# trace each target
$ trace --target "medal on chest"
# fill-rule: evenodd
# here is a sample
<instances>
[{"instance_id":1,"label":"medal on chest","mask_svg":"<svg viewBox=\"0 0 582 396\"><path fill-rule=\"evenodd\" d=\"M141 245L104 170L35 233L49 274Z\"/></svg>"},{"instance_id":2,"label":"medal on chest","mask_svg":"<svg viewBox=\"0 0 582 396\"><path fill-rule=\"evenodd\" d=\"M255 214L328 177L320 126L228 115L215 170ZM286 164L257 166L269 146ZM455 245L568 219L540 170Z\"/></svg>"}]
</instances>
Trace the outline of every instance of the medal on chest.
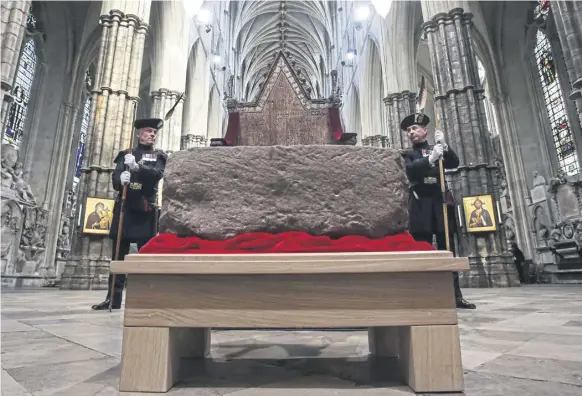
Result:
<instances>
[{"instance_id":1,"label":"medal on chest","mask_svg":"<svg viewBox=\"0 0 582 396\"><path fill-rule=\"evenodd\" d=\"M157 160L157 154L155 153L144 153L141 158L138 164L143 165L150 165L154 164Z\"/></svg>"}]
</instances>

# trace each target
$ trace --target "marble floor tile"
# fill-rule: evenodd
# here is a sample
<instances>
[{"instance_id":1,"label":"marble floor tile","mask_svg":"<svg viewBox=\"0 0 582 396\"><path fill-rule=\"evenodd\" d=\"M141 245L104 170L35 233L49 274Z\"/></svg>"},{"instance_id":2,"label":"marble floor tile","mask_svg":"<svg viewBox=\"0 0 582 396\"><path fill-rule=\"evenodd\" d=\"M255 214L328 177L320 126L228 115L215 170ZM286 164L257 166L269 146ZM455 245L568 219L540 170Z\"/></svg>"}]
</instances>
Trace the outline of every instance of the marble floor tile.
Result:
<instances>
[{"instance_id":1,"label":"marble floor tile","mask_svg":"<svg viewBox=\"0 0 582 396\"><path fill-rule=\"evenodd\" d=\"M291 396L298 395L323 396L400 396L414 395L408 387L396 386L387 387L383 388L379 387L358 387L348 381L326 376L310 376L288 381L278 382L263 386L259 388L247 389L229 394L229 396Z\"/></svg>"},{"instance_id":2,"label":"marble floor tile","mask_svg":"<svg viewBox=\"0 0 582 396\"><path fill-rule=\"evenodd\" d=\"M478 351L463 349L462 352L462 362L464 370L472 370L479 366L480 366L501 356L502 356L502 352L490 352Z\"/></svg>"},{"instance_id":3,"label":"marble floor tile","mask_svg":"<svg viewBox=\"0 0 582 396\"><path fill-rule=\"evenodd\" d=\"M1 320L1 331L2 333L7 332L13 332L28 331L35 330L34 328L28 325L16 320L10 319L5 319Z\"/></svg>"},{"instance_id":4,"label":"marble floor tile","mask_svg":"<svg viewBox=\"0 0 582 396\"><path fill-rule=\"evenodd\" d=\"M7 372L26 389L36 396L47 396L56 394L83 382L90 384L97 382L91 379L96 376L101 375L105 372L111 372L110 381L112 385L117 382L119 371L117 367L119 363L118 359L110 358L94 359L63 363L53 364L39 364L31 366L8 369Z\"/></svg>"},{"instance_id":5,"label":"marble floor tile","mask_svg":"<svg viewBox=\"0 0 582 396\"><path fill-rule=\"evenodd\" d=\"M478 305L475 311L458 311L466 389L465 396L541 396L551 395L570 396L582 394L582 286L533 285L519 288L464 290L465 297ZM294 396L348 396L368 395L404 396L415 394L404 385L395 359L380 361L369 358L366 328L347 331L286 330L212 331L211 358L204 360L186 360L182 362L180 380L166 395L171 396ZM1 313L2 329L2 395L17 396L153 396L146 393L122 393L118 391L123 311L105 312L92 312L89 306L103 299L103 291L63 291L48 289L14 291L2 289Z\"/></svg>"},{"instance_id":6,"label":"marble floor tile","mask_svg":"<svg viewBox=\"0 0 582 396\"><path fill-rule=\"evenodd\" d=\"M534 381L528 379L518 378L502 375L493 374L476 371L470 371L465 376L465 396L551 396L580 396L582 389L581 387L568 384L563 384L558 382Z\"/></svg>"},{"instance_id":7,"label":"marble floor tile","mask_svg":"<svg viewBox=\"0 0 582 396\"><path fill-rule=\"evenodd\" d=\"M541 358L534 358L507 354L507 355L500 356L481 365L476 369L480 372L503 375L519 378L561 383L582 386L582 362Z\"/></svg>"},{"instance_id":8,"label":"marble floor tile","mask_svg":"<svg viewBox=\"0 0 582 396\"><path fill-rule=\"evenodd\" d=\"M52 364L103 358L105 355L81 345L74 343L68 341L39 330L34 331L2 333L2 342L1 346L2 350L2 368L7 369L33 365L41 362L45 364L52 363Z\"/></svg>"},{"instance_id":9,"label":"marble floor tile","mask_svg":"<svg viewBox=\"0 0 582 396\"><path fill-rule=\"evenodd\" d=\"M556 335L545 334L530 341L511 351L512 355L524 356L538 358L552 359L582 362L582 337L578 336Z\"/></svg>"},{"instance_id":10,"label":"marble floor tile","mask_svg":"<svg viewBox=\"0 0 582 396\"><path fill-rule=\"evenodd\" d=\"M1 394L9 396L32 396L32 394L25 389L20 383L10 376L8 372L2 369L1 374L0 380L1 388Z\"/></svg>"}]
</instances>

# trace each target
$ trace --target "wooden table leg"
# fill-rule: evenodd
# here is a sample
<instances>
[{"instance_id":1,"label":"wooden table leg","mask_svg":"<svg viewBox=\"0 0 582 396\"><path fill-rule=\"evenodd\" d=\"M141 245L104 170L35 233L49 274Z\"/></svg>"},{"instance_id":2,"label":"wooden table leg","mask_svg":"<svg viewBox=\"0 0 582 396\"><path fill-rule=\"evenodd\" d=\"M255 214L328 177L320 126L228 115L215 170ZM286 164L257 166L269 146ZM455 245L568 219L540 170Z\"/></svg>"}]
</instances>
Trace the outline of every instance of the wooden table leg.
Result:
<instances>
[{"instance_id":1,"label":"wooden table leg","mask_svg":"<svg viewBox=\"0 0 582 396\"><path fill-rule=\"evenodd\" d=\"M441 325L437 326L419 326L401 327L399 333L400 350L399 363L404 379L413 390L418 393L433 392L462 392L464 388L463 370L462 366L459 333L457 325Z\"/></svg>"},{"instance_id":2,"label":"wooden table leg","mask_svg":"<svg viewBox=\"0 0 582 396\"><path fill-rule=\"evenodd\" d=\"M368 333L369 349L371 354L376 357L389 358L398 357L399 331L399 327L373 327L368 329Z\"/></svg>"},{"instance_id":3,"label":"wooden table leg","mask_svg":"<svg viewBox=\"0 0 582 396\"><path fill-rule=\"evenodd\" d=\"M124 392L167 392L177 382L180 361L181 357L195 357L202 358L209 354L210 346L210 329L142 327L124 327L122 349L120 382L119 391Z\"/></svg>"}]
</instances>

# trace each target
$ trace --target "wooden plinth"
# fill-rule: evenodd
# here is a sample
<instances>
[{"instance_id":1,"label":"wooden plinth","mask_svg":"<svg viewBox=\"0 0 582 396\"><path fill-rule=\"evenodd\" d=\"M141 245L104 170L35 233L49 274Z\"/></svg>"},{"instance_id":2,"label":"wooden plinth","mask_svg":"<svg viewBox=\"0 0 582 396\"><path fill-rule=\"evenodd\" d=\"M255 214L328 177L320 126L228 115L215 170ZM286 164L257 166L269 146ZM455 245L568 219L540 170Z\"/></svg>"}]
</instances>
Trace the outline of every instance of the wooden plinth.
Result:
<instances>
[{"instance_id":1,"label":"wooden plinth","mask_svg":"<svg viewBox=\"0 0 582 396\"><path fill-rule=\"evenodd\" d=\"M453 285L452 271L468 271L468 259L454 258L450 252L428 252L373 253L253 254L197 255L163 255L153 254L127 255L125 261L112 262L111 272L129 274L125 309L120 391L135 392L167 392L177 380L178 365L181 357L205 357L209 352L211 328L292 328L369 327L370 353L382 357L398 357L403 376L414 392L461 392L464 387Z\"/></svg>"}]
</instances>

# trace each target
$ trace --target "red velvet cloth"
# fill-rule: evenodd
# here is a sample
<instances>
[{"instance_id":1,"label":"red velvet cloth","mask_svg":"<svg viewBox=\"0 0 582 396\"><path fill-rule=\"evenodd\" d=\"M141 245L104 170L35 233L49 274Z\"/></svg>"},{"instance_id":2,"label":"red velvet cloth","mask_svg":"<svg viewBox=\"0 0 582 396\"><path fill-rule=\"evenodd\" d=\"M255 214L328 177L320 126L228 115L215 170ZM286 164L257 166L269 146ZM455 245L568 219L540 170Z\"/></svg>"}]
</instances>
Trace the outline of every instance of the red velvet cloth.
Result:
<instances>
[{"instance_id":1,"label":"red velvet cloth","mask_svg":"<svg viewBox=\"0 0 582 396\"><path fill-rule=\"evenodd\" d=\"M341 123L341 119L339 111L339 108L328 108L328 123L331 136L334 141L339 141L344 133Z\"/></svg>"},{"instance_id":2,"label":"red velvet cloth","mask_svg":"<svg viewBox=\"0 0 582 396\"><path fill-rule=\"evenodd\" d=\"M333 239L323 236L315 236L302 232L286 232L278 234L260 233L248 233L223 241L216 241L206 240L195 237L187 237L181 238L173 234L166 233L158 235L140 249L139 253L152 254L217 254L264 253L353 252L387 252L410 251L426 251L435 250L431 244L424 242L417 242L407 233L391 236L380 239L371 239L359 236L348 236L337 239Z\"/></svg>"}]
</instances>

